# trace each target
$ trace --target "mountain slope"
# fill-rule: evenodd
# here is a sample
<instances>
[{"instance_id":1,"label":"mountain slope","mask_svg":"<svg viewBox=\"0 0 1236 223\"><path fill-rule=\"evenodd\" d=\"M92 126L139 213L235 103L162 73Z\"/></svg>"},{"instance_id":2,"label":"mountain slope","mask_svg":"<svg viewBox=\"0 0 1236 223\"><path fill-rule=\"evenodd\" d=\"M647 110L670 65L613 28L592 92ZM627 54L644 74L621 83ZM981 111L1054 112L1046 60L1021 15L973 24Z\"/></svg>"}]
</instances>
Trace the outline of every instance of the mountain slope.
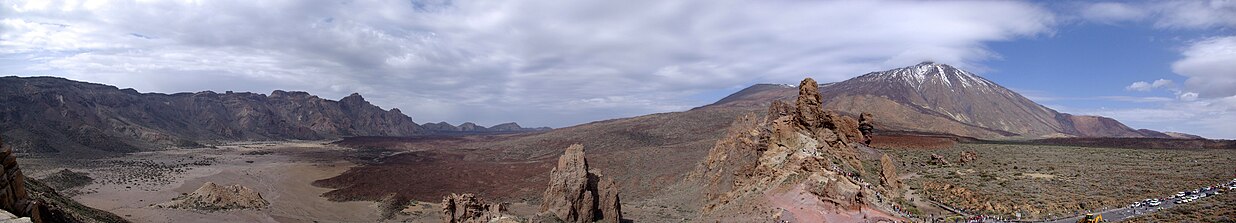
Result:
<instances>
[{"instance_id":1,"label":"mountain slope","mask_svg":"<svg viewBox=\"0 0 1236 223\"><path fill-rule=\"evenodd\" d=\"M416 134L423 131L415 122L397 109L385 110L371 104L358 94L353 94L338 101L323 99L304 92L273 91L269 96L254 93L208 92L167 94L151 93L139 93L135 90L49 77L0 77L0 117L0 134L9 139L15 150L25 152L129 152L152 148L201 146L195 142L206 140L236 140L319 139L364 135L385 136L400 136Z\"/></svg>"},{"instance_id":2,"label":"mountain slope","mask_svg":"<svg viewBox=\"0 0 1236 223\"><path fill-rule=\"evenodd\" d=\"M982 138L1036 138L1069 136L1092 137L1158 137L1167 138L1172 136L1150 130L1139 130L1130 128L1110 118L1091 116L1077 116L1059 112L1043 106L993 82L969 72L944 64L925 62L912 66L870 73L844 81L820 86L820 92L825 101L825 108L855 114L859 111L871 112L881 121L877 124L886 130L941 133ZM725 98L709 106L726 107L741 107L766 105L773 100L786 100L794 94L793 88L787 85L756 85Z\"/></svg>"}]
</instances>

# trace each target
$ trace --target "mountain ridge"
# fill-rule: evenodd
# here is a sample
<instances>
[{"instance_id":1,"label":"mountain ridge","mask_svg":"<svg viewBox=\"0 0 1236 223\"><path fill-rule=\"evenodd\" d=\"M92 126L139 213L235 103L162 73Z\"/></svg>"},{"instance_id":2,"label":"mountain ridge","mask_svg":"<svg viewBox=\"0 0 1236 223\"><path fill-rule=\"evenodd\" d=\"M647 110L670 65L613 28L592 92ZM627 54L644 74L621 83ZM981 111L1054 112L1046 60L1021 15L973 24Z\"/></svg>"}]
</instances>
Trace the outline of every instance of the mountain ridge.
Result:
<instances>
[{"instance_id":1,"label":"mountain ridge","mask_svg":"<svg viewBox=\"0 0 1236 223\"><path fill-rule=\"evenodd\" d=\"M0 108L0 134L7 138L16 151L40 153L68 152L88 154L122 153L170 147L202 147L201 142L241 140L315 140L357 136L407 136L431 133L397 108L387 110L370 103L360 94L354 93L337 100L325 99L307 92L275 90L268 94L226 91L222 93L210 91L171 93L140 93L131 88L122 89L109 85L85 82L56 77L9 77L0 77L0 104L7 105Z\"/></svg>"}]
</instances>

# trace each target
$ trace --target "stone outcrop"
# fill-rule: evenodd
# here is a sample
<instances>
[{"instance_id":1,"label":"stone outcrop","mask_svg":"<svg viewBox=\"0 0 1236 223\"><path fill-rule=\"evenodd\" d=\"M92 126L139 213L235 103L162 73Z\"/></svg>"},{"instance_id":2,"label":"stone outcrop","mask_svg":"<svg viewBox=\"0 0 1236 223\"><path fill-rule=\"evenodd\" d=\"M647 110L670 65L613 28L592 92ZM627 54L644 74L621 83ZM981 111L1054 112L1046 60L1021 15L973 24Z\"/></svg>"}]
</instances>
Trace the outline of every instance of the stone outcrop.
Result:
<instances>
[{"instance_id":1,"label":"stone outcrop","mask_svg":"<svg viewBox=\"0 0 1236 223\"><path fill-rule=\"evenodd\" d=\"M881 161L863 160L861 154L879 153L873 150L863 151L858 144L867 138L860 129L860 122L836 112L823 110L815 81L807 78L799 86L799 95L794 106L778 101L772 102L764 119L759 121L754 114L743 115L733 122L725 137L716 143L705 160L684 181L701 183L705 200L701 213L707 222L709 218L743 221L814 221L819 214L839 213L873 208L891 214L891 199L880 194L896 194L900 186L896 179L896 171L891 160L885 155ZM896 218L889 214L876 214L870 219L851 219L847 217L860 215L839 214L828 219L843 221L858 221ZM880 172L867 172L863 162L881 162ZM863 176L881 176L879 184L863 182ZM773 216L774 219L764 219L752 216Z\"/></svg>"},{"instance_id":2,"label":"stone outcrop","mask_svg":"<svg viewBox=\"0 0 1236 223\"><path fill-rule=\"evenodd\" d=\"M512 217L505 214L507 206L500 204L488 204L481 199L470 193L460 194L452 194L445 197L442 202L443 208L443 222L450 223L473 223L502 222L513 221Z\"/></svg>"},{"instance_id":3,"label":"stone outcrop","mask_svg":"<svg viewBox=\"0 0 1236 223\"><path fill-rule=\"evenodd\" d=\"M31 200L27 193L25 176L19 168L12 150L10 148L3 145L4 141L0 141L0 157L2 164L0 168L0 199L0 208L18 216L35 216L34 222L42 222L37 219L38 213L37 202Z\"/></svg>"},{"instance_id":4,"label":"stone outcrop","mask_svg":"<svg viewBox=\"0 0 1236 223\"><path fill-rule=\"evenodd\" d=\"M874 115L870 113L864 112L860 114L858 130L862 133L862 135L866 136L866 140L862 142L869 145L871 142L871 136L875 129L874 124Z\"/></svg>"},{"instance_id":5,"label":"stone outcrop","mask_svg":"<svg viewBox=\"0 0 1236 223\"><path fill-rule=\"evenodd\" d=\"M818 91L818 87L799 87L799 96L796 101L796 107L795 120L799 122L799 124L805 127L819 127L822 125L824 113L821 103L822 99ZM801 82L800 86L817 86L817 84L812 78L806 78Z\"/></svg>"},{"instance_id":6,"label":"stone outcrop","mask_svg":"<svg viewBox=\"0 0 1236 223\"><path fill-rule=\"evenodd\" d=\"M589 171L582 144L575 144L568 147L565 152L559 159L556 167L551 171L549 186L543 194L540 212L544 214L550 214L565 222L619 222L621 218L620 202L616 185L612 179Z\"/></svg>"},{"instance_id":7,"label":"stone outcrop","mask_svg":"<svg viewBox=\"0 0 1236 223\"><path fill-rule=\"evenodd\" d=\"M958 163L961 164L972 162L978 159L978 154L972 151L963 151L960 153L960 157Z\"/></svg>"},{"instance_id":8,"label":"stone outcrop","mask_svg":"<svg viewBox=\"0 0 1236 223\"><path fill-rule=\"evenodd\" d=\"M895 164L892 160L888 154L883 154L880 159L880 168L881 170L880 175L881 183L890 191L894 192L899 191L900 187L899 177L896 170ZM890 195L896 195L896 192Z\"/></svg>"},{"instance_id":9,"label":"stone outcrop","mask_svg":"<svg viewBox=\"0 0 1236 223\"><path fill-rule=\"evenodd\" d=\"M933 153L931 154L930 155L930 160L928 164L933 165L950 165L952 164L943 157L943 156Z\"/></svg>"},{"instance_id":10,"label":"stone outcrop","mask_svg":"<svg viewBox=\"0 0 1236 223\"><path fill-rule=\"evenodd\" d=\"M114 214L85 206L57 192L52 188L34 179L26 179L19 167L11 147L6 146L3 140L0 140L0 175L0 212L7 213L7 215L0 214L0 222L6 219L18 222L129 222Z\"/></svg>"},{"instance_id":11,"label":"stone outcrop","mask_svg":"<svg viewBox=\"0 0 1236 223\"><path fill-rule=\"evenodd\" d=\"M269 202L264 199L258 192L240 185L220 186L212 182L206 182L194 192L177 197L173 201L156 205L157 207L209 210L246 209L260 209L269 205Z\"/></svg>"}]
</instances>

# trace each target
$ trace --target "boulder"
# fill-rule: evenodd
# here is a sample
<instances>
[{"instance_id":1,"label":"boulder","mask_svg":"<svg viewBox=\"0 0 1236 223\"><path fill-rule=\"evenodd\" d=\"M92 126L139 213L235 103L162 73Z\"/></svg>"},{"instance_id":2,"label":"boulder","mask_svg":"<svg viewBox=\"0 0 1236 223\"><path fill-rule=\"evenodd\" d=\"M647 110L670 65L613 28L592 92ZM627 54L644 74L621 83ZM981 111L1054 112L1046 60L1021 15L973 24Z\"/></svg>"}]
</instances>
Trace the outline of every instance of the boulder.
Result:
<instances>
[{"instance_id":1,"label":"boulder","mask_svg":"<svg viewBox=\"0 0 1236 223\"><path fill-rule=\"evenodd\" d=\"M479 223L499 221L503 219L509 219L509 217L503 213L507 211L505 205L501 204L490 204L486 203L481 199L470 193L460 194L452 194L445 197L442 202L443 208L443 222L452 223Z\"/></svg>"},{"instance_id":2,"label":"boulder","mask_svg":"<svg viewBox=\"0 0 1236 223\"><path fill-rule=\"evenodd\" d=\"M972 151L964 151L960 153L960 158L958 162L960 164L968 163L974 161L978 159L978 154Z\"/></svg>"},{"instance_id":3,"label":"boulder","mask_svg":"<svg viewBox=\"0 0 1236 223\"><path fill-rule=\"evenodd\" d=\"M943 156L933 153L930 155L930 159L929 164L934 165L950 165L950 164Z\"/></svg>"}]
</instances>

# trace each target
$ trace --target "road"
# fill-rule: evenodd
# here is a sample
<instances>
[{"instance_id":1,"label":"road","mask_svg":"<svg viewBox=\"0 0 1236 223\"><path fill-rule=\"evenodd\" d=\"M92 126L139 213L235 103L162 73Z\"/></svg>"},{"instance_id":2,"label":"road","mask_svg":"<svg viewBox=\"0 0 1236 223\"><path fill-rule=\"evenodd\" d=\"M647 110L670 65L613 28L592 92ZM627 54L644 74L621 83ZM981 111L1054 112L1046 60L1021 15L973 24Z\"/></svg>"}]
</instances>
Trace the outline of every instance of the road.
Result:
<instances>
[{"instance_id":1,"label":"road","mask_svg":"<svg viewBox=\"0 0 1236 223\"><path fill-rule=\"evenodd\" d=\"M1176 198L1174 199L1161 199L1163 203L1155 207L1151 207L1147 205L1142 205L1136 208L1128 207L1116 208L1098 212L1107 222L1117 222L1162 210L1168 209L1177 206L1176 202L1185 198ZM1036 222L1050 223L1074 223L1081 219L1085 215L1059 219L1042 221ZM1236 193L1236 191L1230 190L1224 190L1219 187L1215 187L1214 189L1201 191L1201 193L1209 194L1218 191L1222 193ZM933 201L936 205L965 216L973 216L953 209L944 204ZM1008 221L1002 221L989 219L981 222L1002 223ZM1231 196L1221 194L1219 195L1212 195L1199 199L1209 199L1213 196ZM1022 222L1034 222L1036 221L1019 221Z\"/></svg>"},{"instance_id":2,"label":"road","mask_svg":"<svg viewBox=\"0 0 1236 223\"><path fill-rule=\"evenodd\" d=\"M1127 207L1112 209L1100 212L1104 219L1110 222L1117 222L1121 221L1146 214L1152 213L1161 210L1168 209L1181 204L1176 204L1175 202L1185 198L1176 198L1174 199L1162 199L1163 203L1156 207L1150 207L1147 205L1143 205L1136 208ZM1076 222L1084 216L1077 216L1069 218L1061 219L1050 221L1044 221L1048 223L1071 223ZM1211 190L1201 191L1206 194L1222 190L1217 187ZM1207 197L1198 199L1209 199L1212 197L1208 196Z\"/></svg>"}]
</instances>

